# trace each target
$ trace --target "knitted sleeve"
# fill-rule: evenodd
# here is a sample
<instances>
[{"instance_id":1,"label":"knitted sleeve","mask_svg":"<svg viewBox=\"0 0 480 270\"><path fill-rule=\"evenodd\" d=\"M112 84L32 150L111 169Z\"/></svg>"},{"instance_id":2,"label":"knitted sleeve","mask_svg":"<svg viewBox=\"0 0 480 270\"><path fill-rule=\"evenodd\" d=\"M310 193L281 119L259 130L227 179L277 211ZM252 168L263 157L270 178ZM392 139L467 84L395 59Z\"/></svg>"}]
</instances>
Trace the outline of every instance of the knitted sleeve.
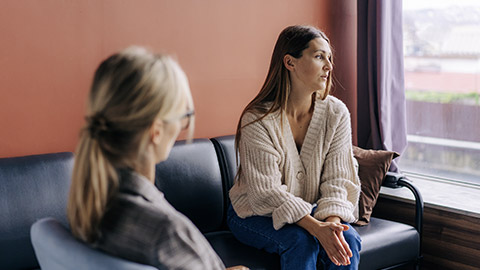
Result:
<instances>
[{"instance_id":1,"label":"knitted sleeve","mask_svg":"<svg viewBox=\"0 0 480 270\"><path fill-rule=\"evenodd\" d=\"M282 183L282 178L281 165L284 161L282 155L274 146L279 144L279 139L278 134L269 134L266 125L263 121L258 121L243 128L239 146L240 162L242 169L242 174L240 178L247 185L248 193L248 202L252 209L255 215L266 216L272 216L274 229L278 230L286 224L294 223L311 212L312 205L300 198L295 196L287 191L287 186ZM242 125L250 122L256 119L255 115L251 113L246 113L242 120Z\"/></svg>"},{"instance_id":2,"label":"knitted sleeve","mask_svg":"<svg viewBox=\"0 0 480 270\"><path fill-rule=\"evenodd\" d=\"M348 110L342 102L341 106L337 106L330 111L325 140L325 145L328 149L322 170L320 189L321 197L317 202L318 206L314 214L315 219L322 220L330 216L339 216L344 222L354 222L356 219L354 212L358 202L360 191L360 182L356 172L352 149L350 119Z\"/></svg>"}]
</instances>

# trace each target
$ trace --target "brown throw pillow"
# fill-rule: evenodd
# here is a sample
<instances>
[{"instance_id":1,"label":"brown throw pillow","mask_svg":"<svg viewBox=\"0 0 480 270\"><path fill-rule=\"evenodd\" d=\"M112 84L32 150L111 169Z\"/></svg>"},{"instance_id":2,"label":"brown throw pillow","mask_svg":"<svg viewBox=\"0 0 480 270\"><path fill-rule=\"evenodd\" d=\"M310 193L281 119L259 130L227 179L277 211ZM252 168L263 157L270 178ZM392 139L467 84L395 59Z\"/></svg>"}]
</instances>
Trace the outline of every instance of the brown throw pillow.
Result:
<instances>
[{"instance_id":1,"label":"brown throw pillow","mask_svg":"<svg viewBox=\"0 0 480 270\"><path fill-rule=\"evenodd\" d=\"M363 226L368 224L374 207L378 198L381 185L393 159L400 155L396 152L380 150L366 150L353 145L353 153L359 164L359 172L358 172L361 184L361 192L359 200L359 220L354 224Z\"/></svg>"}]
</instances>

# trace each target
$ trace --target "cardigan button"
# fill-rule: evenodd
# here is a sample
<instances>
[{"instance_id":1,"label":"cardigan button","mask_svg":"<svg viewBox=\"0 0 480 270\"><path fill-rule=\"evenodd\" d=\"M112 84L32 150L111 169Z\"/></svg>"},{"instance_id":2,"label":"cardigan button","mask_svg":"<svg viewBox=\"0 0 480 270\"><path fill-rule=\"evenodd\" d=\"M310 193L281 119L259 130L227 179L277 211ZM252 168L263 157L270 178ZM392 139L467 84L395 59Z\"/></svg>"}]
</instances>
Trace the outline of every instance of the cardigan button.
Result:
<instances>
[{"instance_id":1,"label":"cardigan button","mask_svg":"<svg viewBox=\"0 0 480 270\"><path fill-rule=\"evenodd\" d=\"M305 176L305 174L301 171L299 171L296 176L297 179L299 180L303 180Z\"/></svg>"}]
</instances>

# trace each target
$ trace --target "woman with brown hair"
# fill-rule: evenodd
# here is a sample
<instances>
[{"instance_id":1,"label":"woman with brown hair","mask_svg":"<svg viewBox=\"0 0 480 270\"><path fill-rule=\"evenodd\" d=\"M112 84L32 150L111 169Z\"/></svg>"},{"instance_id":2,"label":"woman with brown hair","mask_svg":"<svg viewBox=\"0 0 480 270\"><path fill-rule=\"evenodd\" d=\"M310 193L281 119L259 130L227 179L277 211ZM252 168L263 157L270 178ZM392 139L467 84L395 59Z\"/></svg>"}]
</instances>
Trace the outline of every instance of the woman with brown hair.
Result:
<instances>
[{"instance_id":1,"label":"woman with brown hair","mask_svg":"<svg viewBox=\"0 0 480 270\"><path fill-rule=\"evenodd\" d=\"M342 102L329 94L332 82L332 50L328 39L324 33L312 26L290 26L282 31L275 46L266 80L258 95L246 106L239 121L236 137L236 146L240 159L240 165L234 185L230 191L231 206L228 212L228 225L236 237L245 244L274 253L280 254L282 269L314 269L322 262L326 269L357 269L361 244L360 235L347 223L356 221L360 184L357 174L357 164L352 152L350 117L348 110Z\"/></svg>"},{"instance_id":2,"label":"woman with brown hair","mask_svg":"<svg viewBox=\"0 0 480 270\"><path fill-rule=\"evenodd\" d=\"M223 263L203 236L190 220L174 209L155 186L155 165L166 159L180 131L188 129L190 139L193 131L193 104L187 79L179 65L168 56L153 54L142 48L132 47L111 56L102 62L96 71L90 92L87 109L87 124L82 130L80 140L77 148L68 205L68 217L72 233L78 238L107 253L133 261L154 266L163 269L225 269Z\"/></svg>"}]
</instances>

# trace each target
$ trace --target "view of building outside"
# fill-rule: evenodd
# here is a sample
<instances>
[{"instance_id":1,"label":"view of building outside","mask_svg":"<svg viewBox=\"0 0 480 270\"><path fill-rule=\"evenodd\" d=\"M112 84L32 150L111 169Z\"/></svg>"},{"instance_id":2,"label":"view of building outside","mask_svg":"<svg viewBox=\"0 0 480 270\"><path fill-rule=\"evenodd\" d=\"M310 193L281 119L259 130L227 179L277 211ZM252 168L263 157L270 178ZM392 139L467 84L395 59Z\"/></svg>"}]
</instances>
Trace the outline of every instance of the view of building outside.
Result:
<instances>
[{"instance_id":1,"label":"view of building outside","mask_svg":"<svg viewBox=\"0 0 480 270\"><path fill-rule=\"evenodd\" d=\"M474 0L403 0L403 30L406 103L407 117L408 147L401 157L399 165L402 171L410 172L459 181L480 184L480 1Z\"/></svg>"}]
</instances>

